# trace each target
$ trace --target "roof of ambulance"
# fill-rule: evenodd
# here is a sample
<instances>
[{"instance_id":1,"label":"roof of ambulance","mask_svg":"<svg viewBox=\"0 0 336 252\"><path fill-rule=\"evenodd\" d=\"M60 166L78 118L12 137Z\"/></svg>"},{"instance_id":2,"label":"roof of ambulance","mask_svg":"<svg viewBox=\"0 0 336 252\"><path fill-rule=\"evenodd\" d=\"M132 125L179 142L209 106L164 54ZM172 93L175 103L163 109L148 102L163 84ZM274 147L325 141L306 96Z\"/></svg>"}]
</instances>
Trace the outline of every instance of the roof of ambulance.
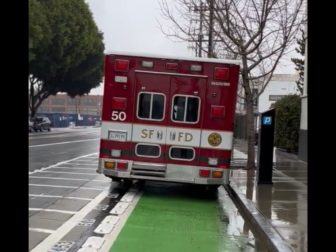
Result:
<instances>
[{"instance_id":1,"label":"roof of ambulance","mask_svg":"<svg viewBox=\"0 0 336 252\"><path fill-rule=\"evenodd\" d=\"M241 61L239 60L220 59L214 58L210 58L190 57L178 57L170 55L149 54L145 53L139 53L120 51L108 51L104 54L107 55L116 55L125 56L140 57L153 58L166 59L181 60L194 61L201 62L220 63L239 65L241 64Z\"/></svg>"}]
</instances>

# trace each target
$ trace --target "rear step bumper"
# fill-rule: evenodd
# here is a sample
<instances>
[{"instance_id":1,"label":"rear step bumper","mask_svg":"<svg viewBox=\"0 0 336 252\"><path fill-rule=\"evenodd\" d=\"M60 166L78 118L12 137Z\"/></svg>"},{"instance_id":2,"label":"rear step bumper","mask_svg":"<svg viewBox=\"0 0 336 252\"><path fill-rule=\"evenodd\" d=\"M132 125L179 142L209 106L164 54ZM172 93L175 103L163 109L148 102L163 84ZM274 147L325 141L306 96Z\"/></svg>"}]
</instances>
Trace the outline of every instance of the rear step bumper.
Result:
<instances>
[{"instance_id":1,"label":"rear step bumper","mask_svg":"<svg viewBox=\"0 0 336 252\"><path fill-rule=\"evenodd\" d=\"M206 167L200 167L181 165L172 165L138 162L130 162L130 164L127 171L123 171L112 169L104 169L102 166L103 162L100 162L100 165L97 171L109 177L113 177L129 179L149 180L160 181L175 182L195 184L214 185L229 184L230 169L223 170L223 178L210 178L199 177L198 173L199 169L203 169Z\"/></svg>"}]
</instances>

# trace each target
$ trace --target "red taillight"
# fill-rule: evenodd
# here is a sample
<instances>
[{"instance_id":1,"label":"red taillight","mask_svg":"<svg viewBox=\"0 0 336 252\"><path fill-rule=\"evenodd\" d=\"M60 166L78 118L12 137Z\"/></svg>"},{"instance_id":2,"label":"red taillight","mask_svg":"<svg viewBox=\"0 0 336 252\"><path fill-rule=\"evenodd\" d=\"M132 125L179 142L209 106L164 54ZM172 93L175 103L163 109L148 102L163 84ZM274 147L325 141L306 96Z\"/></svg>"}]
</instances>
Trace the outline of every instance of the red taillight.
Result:
<instances>
[{"instance_id":1,"label":"red taillight","mask_svg":"<svg viewBox=\"0 0 336 252\"><path fill-rule=\"evenodd\" d=\"M210 175L210 170L199 170L199 176L202 177L209 177Z\"/></svg>"},{"instance_id":2,"label":"red taillight","mask_svg":"<svg viewBox=\"0 0 336 252\"><path fill-rule=\"evenodd\" d=\"M127 98L119 97L113 97L112 100L112 109L115 110L126 110L127 106Z\"/></svg>"},{"instance_id":3,"label":"red taillight","mask_svg":"<svg viewBox=\"0 0 336 252\"><path fill-rule=\"evenodd\" d=\"M166 63L166 69L169 70L177 70L178 67L178 63Z\"/></svg>"},{"instance_id":4,"label":"red taillight","mask_svg":"<svg viewBox=\"0 0 336 252\"><path fill-rule=\"evenodd\" d=\"M224 81L228 81L229 79L229 68L224 68L216 67L214 73L214 79L217 80Z\"/></svg>"},{"instance_id":5,"label":"red taillight","mask_svg":"<svg viewBox=\"0 0 336 252\"><path fill-rule=\"evenodd\" d=\"M118 162L117 165L117 169L122 170L126 170L128 167L128 163L126 162Z\"/></svg>"},{"instance_id":6,"label":"red taillight","mask_svg":"<svg viewBox=\"0 0 336 252\"><path fill-rule=\"evenodd\" d=\"M211 117L218 118L224 118L225 114L225 108L226 107L222 106L211 105Z\"/></svg>"},{"instance_id":7,"label":"red taillight","mask_svg":"<svg viewBox=\"0 0 336 252\"><path fill-rule=\"evenodd\" d=\"M115 62L115 71L122 72L127 72L129 69L129 60L116 59Z\"/></svg>"}]
</instances>

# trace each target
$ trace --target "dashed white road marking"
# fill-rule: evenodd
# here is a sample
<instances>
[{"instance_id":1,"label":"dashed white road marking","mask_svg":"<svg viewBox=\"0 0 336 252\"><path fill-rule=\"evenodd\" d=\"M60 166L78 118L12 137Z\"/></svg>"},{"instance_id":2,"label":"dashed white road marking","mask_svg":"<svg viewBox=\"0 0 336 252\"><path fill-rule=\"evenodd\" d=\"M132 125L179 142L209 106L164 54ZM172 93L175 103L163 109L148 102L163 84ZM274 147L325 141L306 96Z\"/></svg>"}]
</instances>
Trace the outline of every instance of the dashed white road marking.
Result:
<instances>
[{"instance_id":1,"label":"dashed white road marking","mask_svg":"<svg viewBox=\"0 0 336 252\"><path fill-rule=\"evenodd\" d=\"M76 160L76 162L70 162L67 164L79 165L83 165L94 166L98 164L98 161L93 162L89 162L84 160L85 161L80 160Z\"/></svg>"},{"instance_id":2,"label":"dashed white road marking","mask_svg":"<svg viewBox=\"0 0 336 252\"><path fill-rule=\"evenodd\" d=\"M28 178L35 178L44 179L42 178L49 179L62 180L66 180L81 181L86 181L101 182L108 182L105 180L97 180L85 179L73 178L69 178L55 177L41 176L43 177L37 176L31 176Z\"/></svg>"},{"instance_id":3,"label":"dashed white road marking","mask_svg":"<svg viewBox=\"0 0 336 252\"><path fill-rule=\"evenodd\" d=\"M71 167L62 166L58 166L56 167L52 167L52 169L71 169L69 170L73 169L77 170L75 169L84 170L89 170L91 171L96 170L94 169L98 167L92 168L85 168Z\"/></svg>"},{"instance_id":4,"label":"dashed white road marking","mask_svg":"<svg viewBox=\"0 0 336 252\"><path fill-rule=\"evenodd\" d=\"M68 162L82 158L88 157L94 155L98 155L98 152L94 153L93 153L85 155L79 156L75 158L59 162L53 165L47 167L43 167L40 169L35 170L31 172L29 172L29 174L33 174L37 172L46 170L60 165L68 163Z\"/></svg>"},{"instance_id":5,"label":"dashed white road marking","mask_svg":"<svg viewBox=\"0 0 336 252\"><path fill-rule=\"evenodd\" d=\"M96 140L101 139L99 138L92 138L94 139L78 140L74 141L60 142L48 144L34 145L29 146L29 148L40 147L47 146L56 145L67 144L71 143L84 142Z\"/></svg>"},{"instance_id":6,"label":"dashed white road marking","mask_svg":"<svg viewBox=\"0 0 336 252\"><path fill-rule=\"evenodd\" d=\"M88 201L92 200L92 198L76 197L69 197L58 195L54 195L38 194L29 194L29 197L34 197L51 198L56 198L69 199L80 200L84 200Z\"/></svg>"},{"instance_id":7,"label":"dashed white road marking","mask_svg":"<svg viewBox=\"0 0 336 252\"><path fill-rule=\"evenodd\" d=\"M52 234L53 233L56 231L54 230L47 229L35 228L29 228L29 231L39 232Z\"/></svg>"},{"instance_id":8,"label":"dashed white road marking","mask_svg":"<svg viewBox=\"0 0 336 252\"><path fill-rule=\"evenodd\" d=\"M108 195L108 191L104 189L104 191L100 193L100 194L73 216L66 222L53 233L50 235L32 250L31 252L34 252L47 251L55 244L62 239L62 237L68 233L73 227L77 225L79 221L80 221L97 205Z\"/></svg>"},{"instance_id":9,"label":"dashed white road marking","mask_svg":"<svg viewBox=\"0 0 336 252\"><path fill-rule=\"evenodd\" d=\"M29 186L33 186L46 187L50 187L65 188L73 188L80 189L95 190L103 190L105 189L90 187L80 187L72 186L56 185L40 184L34 184L30 183Z\"/></svg>"},{"instance_id":10,"label":"dashed white road marking","mask_svg":"<svg viewBox=\"0 0 336 252\"><path fill-rule=\"evenodd\" d=\"M97 176L100 174L94 173L83 173L71 172L55 171L39 171L39 173L60 173L69 174L80 175L84 175L82 174L87 175L93 176Z\"/></svg>"},{"instance_id":11,"label":"dashed white road marking","mask_svg":"<svg viewBox=\"0 0 336 252\"><path fill-rule=\"evenodd\" d=\"M34 186L45 187L49 187L64 188L78 188L80 187L72 186L56 185L40 184L29 183L29 186Z\"/></svg>"},{"instance_id":12,"label":"dashed white road marking","mask_svg":"<svg viewBox=\"0 0 336 252\"><path fill-rule=\"evenodd\" d=\"M56 209L39 208L38 208L29 208L30 211L36 211L51 212L63 213L68 214L73 214L71 215L78 213L75 211L71 211Z\"/></svg>"}]
</instances>

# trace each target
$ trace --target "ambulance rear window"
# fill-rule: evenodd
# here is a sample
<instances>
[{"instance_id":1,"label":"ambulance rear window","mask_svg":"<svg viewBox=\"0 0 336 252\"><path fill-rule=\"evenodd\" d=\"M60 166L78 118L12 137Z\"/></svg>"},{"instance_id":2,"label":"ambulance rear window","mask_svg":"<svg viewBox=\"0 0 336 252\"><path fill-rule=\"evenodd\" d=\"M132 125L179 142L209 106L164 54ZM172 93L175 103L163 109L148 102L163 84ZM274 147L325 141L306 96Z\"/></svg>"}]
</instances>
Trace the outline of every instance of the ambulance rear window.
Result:
<instances>
[{"instance_id":1,"label":"ambulance rear window","mask_svg":"<svg viewBox=\"0 0 336 252\"><path fill-rule=\"evenodd\" d=\"M137 156L150 157L156 157L156 158L160 156L161 154L160 146L158 145L142 144L138 144L137 143L135 152Z\"/></svg>"},{"instance_id":2,"label":"ambulance rear window","mask_svg":"<svg viewBox=\"0 0 336 252\"><path fill-rule=\"evenodd\" d=\"M182 147L184 148L172 146L169 153L171 159L182 160L189 160L187 161L193 160L195 156L195 152L193 148L188 148Z\"/></svg>"},{"instance_id":3,"label":"ambulance rear window","mask_svg":"<svg viewBox=\"0 0 336 252\"><path fill-rule=\"evenodd\" d=\"M175 95L173 99L172 118L173 121L177 122L192 123L196 123L198 122L199 110L199 105L200 101L199 97L187 96Z\"/></svg>"},{"instance_id":4,"label":"ambulance rear window","mask_svg":"<svg viewBox=\"0 0 336 252\"><path fill-rule=\"evenodd\" d=\"M139 93L138 100L137 114L139 119L140 118L146 120L155 120L162 121L164 117L164 113L165 97L163 94L155 93L149 93L141 92L143 93Z\"/></svg>"}]
</instances>

